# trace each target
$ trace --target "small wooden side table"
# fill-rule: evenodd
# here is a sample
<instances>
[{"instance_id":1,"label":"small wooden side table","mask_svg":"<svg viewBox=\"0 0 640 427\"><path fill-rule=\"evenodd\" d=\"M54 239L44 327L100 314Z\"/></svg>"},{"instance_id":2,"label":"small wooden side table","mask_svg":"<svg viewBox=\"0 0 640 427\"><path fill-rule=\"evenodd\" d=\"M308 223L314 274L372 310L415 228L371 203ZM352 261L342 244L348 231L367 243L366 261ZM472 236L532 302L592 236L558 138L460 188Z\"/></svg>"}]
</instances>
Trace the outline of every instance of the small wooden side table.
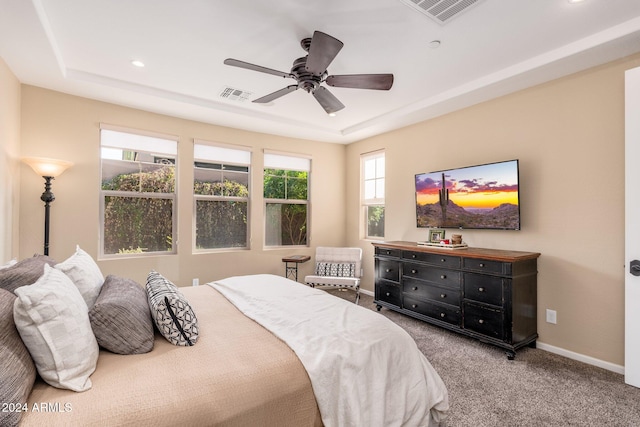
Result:
<instances>
[{"instance_id":1,"label":"small wooden side table","mask_svg":"<svg viewBox=\"0 0 640 427\"><path fill-rule=\"evenodd\" d=\"M306 262L310 260L310 256L306 255L291 255L293 256L283 257L281 261L285 263L285 278L291 278L296 281L298 281L298 264Z\"/></svg>"}]
</instances>

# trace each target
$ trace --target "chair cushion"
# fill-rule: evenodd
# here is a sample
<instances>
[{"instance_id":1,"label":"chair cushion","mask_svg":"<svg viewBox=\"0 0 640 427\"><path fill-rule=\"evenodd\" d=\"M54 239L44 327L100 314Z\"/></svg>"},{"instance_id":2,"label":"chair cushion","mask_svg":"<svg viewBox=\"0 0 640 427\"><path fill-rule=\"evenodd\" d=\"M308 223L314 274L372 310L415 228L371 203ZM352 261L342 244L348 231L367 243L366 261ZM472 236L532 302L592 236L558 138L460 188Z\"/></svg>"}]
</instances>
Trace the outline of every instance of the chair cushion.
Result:
<instances>
[{"instance_id":1,"label":"chair cushion","mask_svg":"<svg viewBox=\"0 0 640 427\"><path fill-rule=\"evenodd\" d=\"M99 345L107 350L117 354L136 354L147 353L153 349L154 341L154 330L145 289L133 280L112 275L108 275L93 307L89 311L89 316L92 328Z\"/></svg>"},{"instance_id":2,"label":"chair cushion","mask_svg":"<svg viewBox=\"0 0 640 427\"><path fill-rule=\"evenodd\" d=\"M187 300L179 290L177 286L157 272L151 271L148 276L146 285L149 307L154 321L159 331L170 343L180 346L191 346L195 344L199 335L198 325L196 315Z\"/></svg>"},{"instance_id":3,"label":"chair cushion","mask_svg":"<svg viewBox=\"0 0 640 427\"><path fill-rule=\"evenodd\" d=\"M355 263L346 263L324 262L317 262L315 274L319 276L347 277L355 277Z\"/></svg>"},{"instance_id":4,"label":"chair cushion","mask_svg":"<svg viewBox=\"0 0 640 427\"><path fill-rule=\"evenodd\" d=\"M82 296L71 280L62 272L45 264L43 275L33 285L23 286L15 290L17 296L13 308L14 321L22 339L34 361L39 374L48 384L56 387L80 392L90 389L92 384L89 377L95 370L98 358L99 348L90 324L87 306Z\"/></svg>"}]
</instances>

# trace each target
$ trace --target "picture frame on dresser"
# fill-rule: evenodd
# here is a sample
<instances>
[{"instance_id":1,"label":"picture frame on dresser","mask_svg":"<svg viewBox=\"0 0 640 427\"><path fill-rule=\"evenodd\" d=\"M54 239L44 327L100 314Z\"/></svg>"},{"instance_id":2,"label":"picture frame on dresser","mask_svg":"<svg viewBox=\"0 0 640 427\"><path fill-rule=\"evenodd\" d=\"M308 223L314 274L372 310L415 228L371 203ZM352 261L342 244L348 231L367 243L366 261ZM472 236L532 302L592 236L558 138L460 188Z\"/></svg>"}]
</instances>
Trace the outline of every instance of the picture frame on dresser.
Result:
<instances>
[{"instance_id":1,"label":"picture frame on dresser","mask_svg":"<svg viewBox=\"0 0 640 427\"><path fill-rule=\"evenodd\" d=\"M429 230L429 237L428 242L433 243L438 243L443 239L445 238L445 231L444 229L436 228L432 228L430 229Z\"/></svg>"}]
</instances>

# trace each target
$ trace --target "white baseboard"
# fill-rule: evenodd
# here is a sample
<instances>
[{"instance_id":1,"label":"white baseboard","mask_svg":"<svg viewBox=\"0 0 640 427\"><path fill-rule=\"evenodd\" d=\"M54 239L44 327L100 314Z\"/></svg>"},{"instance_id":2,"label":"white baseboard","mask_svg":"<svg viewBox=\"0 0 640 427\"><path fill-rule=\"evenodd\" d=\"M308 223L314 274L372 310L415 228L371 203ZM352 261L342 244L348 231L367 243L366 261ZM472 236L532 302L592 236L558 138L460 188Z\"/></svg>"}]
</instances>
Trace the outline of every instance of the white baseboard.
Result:
<instances>
[{"instance_id":1,"label":"white baseboard","mask_svg":"<svg viewBox=\"0 0 640 427\"><path fill-rule=\"evenodd\" d=\"M374 297L374 292L367 290L361 288L360 291L363 294Z\"/></svg>"},{"instance_id":2,"label":"white baseboard","mask_svg":"<svg viewBox=\"0 0 640 427\"><path fill-rule=\"evenodd\" d=\"M578 361L605 369L619 374L624 375L624 366L618 365L578 353L574 352L558 347L543 343L544 342L536 341L536 348ZM360 292L373 297L374 296L374 292L360 288Z\"/></svg>"},{"instance_id":3,"label":"white baseboard","mask_svg":"<svg viewBox=\"0 0 640 427\"><path fill-rule=\"evenodd\" d=\"M598 359L574 352L537 341L536 344L536 348L556 354L565 357L598 367L623 375L625 370L624 366L618 365Z\"/></svg>"}]
</instances>

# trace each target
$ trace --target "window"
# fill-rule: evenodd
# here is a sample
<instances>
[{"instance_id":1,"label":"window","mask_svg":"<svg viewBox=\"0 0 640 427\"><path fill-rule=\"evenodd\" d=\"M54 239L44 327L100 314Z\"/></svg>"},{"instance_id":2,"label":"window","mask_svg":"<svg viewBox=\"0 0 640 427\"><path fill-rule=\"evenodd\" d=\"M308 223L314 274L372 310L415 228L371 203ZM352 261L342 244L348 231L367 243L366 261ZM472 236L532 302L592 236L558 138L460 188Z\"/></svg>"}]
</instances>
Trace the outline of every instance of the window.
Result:
<instances>
[{"instance_id":1,"label":"window","mask_svg":"<svg viewBox=\"0 0 640 427\"><path fill-rule=\"evenodd\" d=\"M101 256L149 253L176 253L176 170L177 140L113 130L102 127L101 132L101 243Z\"/></svg>"},{"instance_id":2,"label":"window","mask_svg":"<svg viewBox=\"0 0 640 427\"><path fill-rule=\"evenodd\" d=\"M194 178L195 250L231 248L249 248L249 223L248 219L249 193L249 179L251 152L247 149L240 149L221 146L206 145L196 141L194 148Z\"/></svg>"},{"instance_id":3,"label":"window","mask_svg":"<svg viewBox=\"0 0 640 427\"><path fill-rule=\"evenodd\" d=\"M306 246L308 242L308 190L310 166L310 159L296 156L271 153L265 153L264 162L264 182L265 218L265 246Z\"/></svg>"},{"instance_id":4,"label":"window","mask_svg":"<svg viewBox=\"0 0 640 427\"><path fill-rule=\"evenodd\" d=\"M361 156L362 186L362 205L364 209L365 238L370 239L384 238L385 218L385 156L384 152L378 152Z\"/></svg>"}]
</instances>

